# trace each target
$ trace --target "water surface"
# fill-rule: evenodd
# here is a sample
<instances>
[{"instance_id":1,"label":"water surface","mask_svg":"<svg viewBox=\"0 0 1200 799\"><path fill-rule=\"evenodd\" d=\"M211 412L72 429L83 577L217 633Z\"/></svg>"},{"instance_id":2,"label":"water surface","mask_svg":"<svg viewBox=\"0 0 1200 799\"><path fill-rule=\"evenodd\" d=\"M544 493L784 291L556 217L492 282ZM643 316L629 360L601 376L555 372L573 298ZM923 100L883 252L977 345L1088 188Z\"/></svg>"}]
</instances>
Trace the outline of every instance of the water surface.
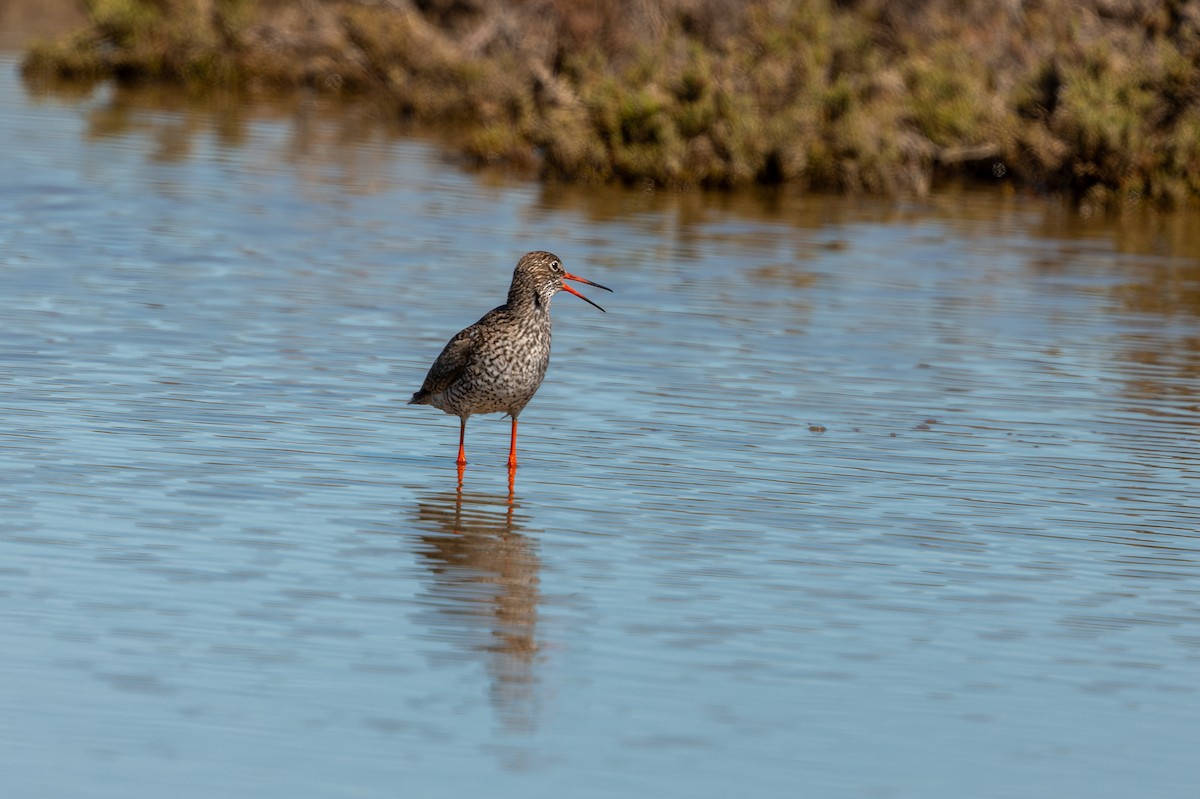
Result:
<instances>
[{"instance_id":1,"label":"water surface","mask_svg":"<svg viewBox=\"0 0 1200 799\"><path fill-rule=\"evenodd\" d=\"M550 186L463 171L435 142L398 135L369 110L298 99L265 107L100 89L71 96L23 88L11 58L0 63L0 480L0 714L5 720L0 782L9 796L589 796L1194 797L1200 710L1200 537L1195 499L1200 461L1200 225L1194 214L1089 217L1046 200L952 192L919 202L709 196ZM554 365L522 419L521 466L509 494L506 420L473 418L462 486L455 475L456 419L405 402L448 337L502 300L517 256L550 248L574 271L613 288L604 314L565 294L555 300Z\"/></svg>"}]
</instances>

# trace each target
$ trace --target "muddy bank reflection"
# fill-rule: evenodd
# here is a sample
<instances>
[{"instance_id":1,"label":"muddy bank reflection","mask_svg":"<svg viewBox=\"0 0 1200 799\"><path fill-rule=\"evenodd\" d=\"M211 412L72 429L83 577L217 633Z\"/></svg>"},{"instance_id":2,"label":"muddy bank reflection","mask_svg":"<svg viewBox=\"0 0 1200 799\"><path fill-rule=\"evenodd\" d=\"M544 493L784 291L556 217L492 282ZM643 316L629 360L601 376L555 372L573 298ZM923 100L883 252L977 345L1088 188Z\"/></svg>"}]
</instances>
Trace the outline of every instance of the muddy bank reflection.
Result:
<instances>
[{"instance_id":1,"label":"muddy bank reflection","mask_svg":"<svg viewBox=\"0 0 1200 799\"><path fill-rule=\"evenodd\" d=\"M421 496L415 506L414 521L419 530L414 545L432 577L419 596L425 608L417 613L434 638L450 643L453 649L471 658L481 657L489 676L491 702L502 725L511 732L536 730L538 705L536 659L540 647L537 638L540 562L535 541L521 532L524 520L511 496L458 489Z\"/></svg>"}]
</instances>

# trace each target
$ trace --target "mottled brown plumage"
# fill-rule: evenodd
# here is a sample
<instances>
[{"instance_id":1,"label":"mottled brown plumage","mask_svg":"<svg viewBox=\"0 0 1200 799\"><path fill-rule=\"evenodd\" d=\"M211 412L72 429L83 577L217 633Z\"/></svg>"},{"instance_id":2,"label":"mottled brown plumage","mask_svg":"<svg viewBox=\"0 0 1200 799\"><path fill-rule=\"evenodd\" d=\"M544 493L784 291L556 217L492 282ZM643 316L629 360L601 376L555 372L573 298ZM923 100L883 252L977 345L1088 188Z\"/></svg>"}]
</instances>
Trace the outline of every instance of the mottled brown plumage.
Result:
<instances>
[{"instance_id":1,"label":"mottled brown plumage","mask_svg":"<svg viewBox=\"0 0 1200 799\"><path fill-rule=\"evenodd\" d=\"M512 435L508 465L515 468L517 417L539 388L549 364L551 339L550 302L558 291L565 290L604 310L566 284L564 280L575 280L609 291L605 287L566 272L560 259L547 251L536 251L524 254L515 268L506 304L495 308L478 321L452 338L432 365L420 389L412 397L409 404L428 404L460 418L460 442L458 464L465 464L464 438L467 418L476 413L504 412L512 418Z\"/></svg>"}]
</instances>

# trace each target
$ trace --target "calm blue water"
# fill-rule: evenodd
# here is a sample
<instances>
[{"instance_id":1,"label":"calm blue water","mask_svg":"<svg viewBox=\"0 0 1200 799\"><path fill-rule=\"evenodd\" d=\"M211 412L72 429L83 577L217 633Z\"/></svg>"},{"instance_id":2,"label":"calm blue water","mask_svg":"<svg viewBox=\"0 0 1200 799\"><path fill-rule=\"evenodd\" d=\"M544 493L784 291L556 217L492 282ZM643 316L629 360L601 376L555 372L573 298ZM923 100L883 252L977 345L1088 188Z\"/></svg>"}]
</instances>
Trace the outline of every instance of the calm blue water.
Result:
<instances>
[{"instance_id":1,"label":"calm blue water","mask_svg":"<svg viewBox=\"0 0 1200 799\"><path fill-rule=\"evenodd\" d=\"M733 198L546 187L463 172L431 143L394 136L361 110L302 103L266 109L99 91L83 97L29 96L8 57L0 74L0 789L19 797L562 797L1194 797L1200 770L1200 511L1200 218L1132 210L1115 219L1086 218L1052 203L954 193L923 203ZM521 417L521 466L508 495L508 421L477 416L468 427L469 466L459 489L454 468L458 420L405 402L448 337L502 300L517 257L543 247L563 256L568 269L611 287L604 314L565 294L555 300L555 359L543 389Z\"/></svg>"}]
</instances>

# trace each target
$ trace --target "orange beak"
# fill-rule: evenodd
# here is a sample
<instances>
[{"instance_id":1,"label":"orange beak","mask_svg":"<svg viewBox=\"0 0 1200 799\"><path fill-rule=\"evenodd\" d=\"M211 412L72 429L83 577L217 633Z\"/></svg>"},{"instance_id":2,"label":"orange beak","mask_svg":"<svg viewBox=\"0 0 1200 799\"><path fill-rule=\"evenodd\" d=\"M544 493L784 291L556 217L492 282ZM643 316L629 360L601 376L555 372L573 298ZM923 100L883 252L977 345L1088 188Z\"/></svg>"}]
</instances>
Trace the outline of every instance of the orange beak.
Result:
<instances>
[{"instance_id":1,"label":"orange beak","mask_svg":"<svg viewBox=\"0 0 1200 799\"><path fill-rule=\"evenodd\" d=\"M612 290L597 283L569 273L565 273L562 289L582 299L600 310L604 312L603 308L567 284L564 280L571 280L583 283L607 291L611 292Z\"/></svg>"}]
</instances>

